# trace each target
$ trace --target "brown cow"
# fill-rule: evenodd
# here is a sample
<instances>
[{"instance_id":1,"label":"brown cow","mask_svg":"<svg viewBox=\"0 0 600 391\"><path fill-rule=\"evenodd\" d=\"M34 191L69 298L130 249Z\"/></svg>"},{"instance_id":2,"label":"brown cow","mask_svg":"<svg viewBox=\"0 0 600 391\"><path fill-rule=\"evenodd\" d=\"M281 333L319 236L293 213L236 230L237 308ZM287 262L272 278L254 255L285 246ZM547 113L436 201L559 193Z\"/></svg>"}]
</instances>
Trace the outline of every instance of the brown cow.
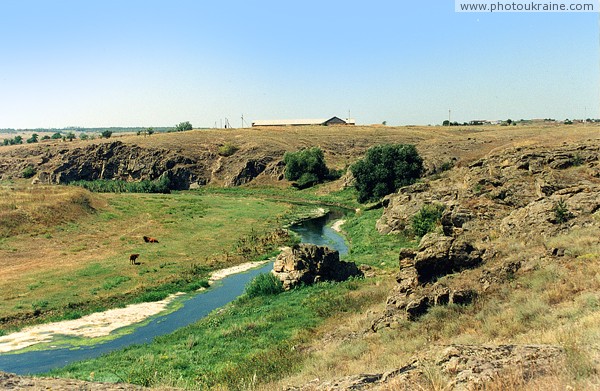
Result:
<instances>
[{"instance_id":1,"label":"brown cow","mask_svg":"<svg viewBox=\"0 0 600 391\"><path fill-rule=\"evenodd\" d=\"M131 254L129 258L130 262L130 264L137 265L138 263L136 261L140 254Z\"/></svg>"},{"instance_id":2,"label":"brown cow","mask_svg":"<svg viewBox=\"0 0 600 391\"><path fill-rule=\"evenodd\" d=\"M147 243L159 243L157 239L155 238L150 237L146 236L143 236L143 240Z\"/></svg>"}]
</instances>

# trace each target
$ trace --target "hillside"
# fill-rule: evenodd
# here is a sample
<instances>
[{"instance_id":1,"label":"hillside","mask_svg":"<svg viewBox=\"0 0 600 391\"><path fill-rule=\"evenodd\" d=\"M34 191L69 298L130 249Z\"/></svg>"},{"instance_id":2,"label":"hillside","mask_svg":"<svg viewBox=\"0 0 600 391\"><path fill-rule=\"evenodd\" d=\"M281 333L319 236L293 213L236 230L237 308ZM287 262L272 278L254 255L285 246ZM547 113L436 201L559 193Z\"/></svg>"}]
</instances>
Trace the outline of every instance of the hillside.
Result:
<instances>
[{"instance_id":1,"label":"hillside","mask_svg":"<svg viewBox=\"0 0 600 391\"><path fill-rule=\"evenodd\" d=\"M260 220L262 231L274 227L291 210L290 203L332 199L353 207L342 180L303 192L287 190L289 184L281 178L283 152L315 145L323 148L328 165L342 169L357 159L371 146L383 143L415 143L428 169L427 175L417 183L384 198L381 209L362 210L341 226L353 248L348 258L371 269L366 280L299 290L268 299L240 302L167 340L56 372L62 376L89 379L91 367L99 380L114 380L112 364L123 363L119 371L137 374L130 379L146 386L191 388L218 384L222 389L291 390L454 390L471 389L502 390L600 390L600 158L600 126L577 126L461 128L417 127L298 128L214 130L126 137L108 140L0 148L0 176L20 177L23 169L32 164L38 173L38 181L59 182L63 179L155 179L167 171L181 187L246 185L229 191L214 188L208 193L181 192L176 199L184 209L173 216L172 197L100 195L83 192L97 211L77 221L80 227L59 239L73 243L97 232L106 242L93 250L105 252L107 260L118 265L113 242L121 252L136 248L135 237L143 231L122 229L122 222L142 218L143 229L154 229L178 246L167 255L176 260L160 279L190 260L218 253L220 243L208 252L185 253L190 243L180 237L201 229L211 214L230 213L205 234L213 234L237 216L242 201L249 214L244 222L233 224L226 235L228 247ZM320 315L303 329L289 332L281 343L268 342L193 379L182 376L204 370L195 366L208 347L225 341L242 346L276 330L264 317L299 328L301 317L314 310ZM433 231L418 239L410 236L414 218L426 205L438 207L442 214ZM100 259L85 249L62 255L74 266L79 256L90 266ZM220 156L218 148L229 143L239 148L232 156ZM166 218L185 223L180 229L160 222ZM31 293L25 290L11 298L13 306ZM200 335L210 335L215 341L198 341ZM199 203L193 211L185 209L190 201ZM128 285L142 277L130 273ZM102 225L95 219L94 213L104 216ZM200 242L209 242L210 236L198 236ZM165 247L151 256L165 256ZM4 241L16 248L14 237ZM13 257L4 250L1 257Z\"/></svg>"},{"instance_id":2,"label":"hillside","mask_svg":"<svg viewBox=\"0 0 600 391\"><path fill-rule=\"evenodd\" d=\"M207 184L222 186L235 186L248 183L261 184L278 183L282 178L283 169L281 161L285 152L318 145L324 150L327 163L334 168L345 168L365 153L370 146L385 143L415 143L424 157L430 172L434 172L446 162L474 160L497 148L533 144L552 144L593 138L597 134L598 126L577 126L517 127L463 127L301 127L233 129L225 130L200 130L187 132L155 134L147 137L133 135L107 139L88 141L75 140L71 142L51 141L33 145L0 147L0 179L21 177L26 167L33 167L40 183L63 183L75 180L112 179L133 180L156 179L165 173L172 181L174 188L184 189ZM224 154L223 147L234 147Z\"/></svg>"}]
</instances>

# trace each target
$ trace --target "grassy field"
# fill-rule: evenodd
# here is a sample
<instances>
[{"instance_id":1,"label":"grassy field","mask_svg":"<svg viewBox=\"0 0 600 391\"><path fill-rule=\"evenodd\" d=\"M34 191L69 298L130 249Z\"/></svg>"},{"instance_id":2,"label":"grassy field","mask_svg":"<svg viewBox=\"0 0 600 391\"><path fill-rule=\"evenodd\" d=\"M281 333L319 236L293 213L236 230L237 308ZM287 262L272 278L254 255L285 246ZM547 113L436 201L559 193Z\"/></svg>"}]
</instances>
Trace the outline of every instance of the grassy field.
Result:
<instances>
[{"instance_id":1,"label":"grassy field","mask_svg":"<svg viewBox=\"0 0 600 391\"><path fill-rule=\"evenodd\" d=\"M323 283L272 296L250 298L243 296L222 310L216 311L203 320L167 336L161 337L150 344L132 347L96 359L78 363L50 373L55 376L106 381L121 381L155 387L182 387L188 389L252 389L260 385L300 371L310 363L311 353L300 348L320 337L320 328L333 319L339 320L385 302L397 256L395 249L415 244L402 236L380 236L374 228L378 214L376 210L349 217L345 227L353 249L348 258L360 264L368 264L378 268L384 277L365 280L354 280L342 283ZM280 192L264 190L263 195L276 196ZM380 246L381 251L377 252L374 246Z\"/></svg>"},{"instance_id":2,"label":"grassy field","mask_svg":"<svg viewBox=\"0 0 600 391\"><path fill-rule=\"evenodd\" d=\"M210 270L225 267L269 254L278 244L266 242L262 245L239 244L245 239L258 239L282 225L283 217L295 208L289 203L248 197L201 193L153 194L93 194L75 187L29 188L21 184L3 185L2 191L12 194L2 200L0 217L17 213L23 216L20 225L12 227L1 240L0 257L2 264L0 271L0 311L4 327L63 316L72 317L86 311L123 304L165 285L178 283L166 290L195 288L184 283L192 280L206 278ZM139 253L139 265L129 265L130 253ZM159 238L159 244L143 243L143 235Z\"/></svg>"}]
</instances>

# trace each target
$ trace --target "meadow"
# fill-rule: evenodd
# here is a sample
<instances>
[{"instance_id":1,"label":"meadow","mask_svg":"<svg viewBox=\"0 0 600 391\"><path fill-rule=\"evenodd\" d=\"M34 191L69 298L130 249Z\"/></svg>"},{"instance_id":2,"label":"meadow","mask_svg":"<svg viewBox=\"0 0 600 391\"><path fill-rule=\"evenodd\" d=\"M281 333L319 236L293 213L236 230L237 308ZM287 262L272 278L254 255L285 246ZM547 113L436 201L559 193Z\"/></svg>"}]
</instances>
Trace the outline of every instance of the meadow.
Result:
<instances>
[{"instance_id":1,"label":"meadow","mask_svg":"<svg viewBox=\"0 0 600 391\"><path fill-rule=\"evenodd\" d=\"M283 226L285 215L298 208L287 202L205 193L143 194L93 194L77 187L31 187L21 183L2 184L3 197L0 206L0 221L4 221L1 239L0 300L1 327L5 329L43 320L77 317L84 313L112 306L150 299L158 300L176 290L191 291L206 283L210 271L270 255L284 240L267 240L268 234ZM129 256L139 252L139 265L130 265ZM144 243L143 235L159 238L159 243Z\"/></svg>"}]
</instances>

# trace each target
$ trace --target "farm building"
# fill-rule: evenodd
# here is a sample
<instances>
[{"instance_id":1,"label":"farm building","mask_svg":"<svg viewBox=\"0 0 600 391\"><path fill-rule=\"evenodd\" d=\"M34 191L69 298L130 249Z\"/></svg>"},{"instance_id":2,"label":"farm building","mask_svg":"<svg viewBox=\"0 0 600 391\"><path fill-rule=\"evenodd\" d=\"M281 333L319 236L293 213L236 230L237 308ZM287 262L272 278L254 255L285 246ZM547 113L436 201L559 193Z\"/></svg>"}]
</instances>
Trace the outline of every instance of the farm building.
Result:
<instances>
[{"instance_id":1,"label":"farm building","mask_svg":"<svg viewBox=\"0 0 600 391\"><path fill-rule=\"evenodd\" d=\"M252 127L273 126L318 126L341 125L355 125L355 119L343 119L334 116L328 119L304 119L282 120L259 120L252 122Z\"/></svg>"}]
</instances>

